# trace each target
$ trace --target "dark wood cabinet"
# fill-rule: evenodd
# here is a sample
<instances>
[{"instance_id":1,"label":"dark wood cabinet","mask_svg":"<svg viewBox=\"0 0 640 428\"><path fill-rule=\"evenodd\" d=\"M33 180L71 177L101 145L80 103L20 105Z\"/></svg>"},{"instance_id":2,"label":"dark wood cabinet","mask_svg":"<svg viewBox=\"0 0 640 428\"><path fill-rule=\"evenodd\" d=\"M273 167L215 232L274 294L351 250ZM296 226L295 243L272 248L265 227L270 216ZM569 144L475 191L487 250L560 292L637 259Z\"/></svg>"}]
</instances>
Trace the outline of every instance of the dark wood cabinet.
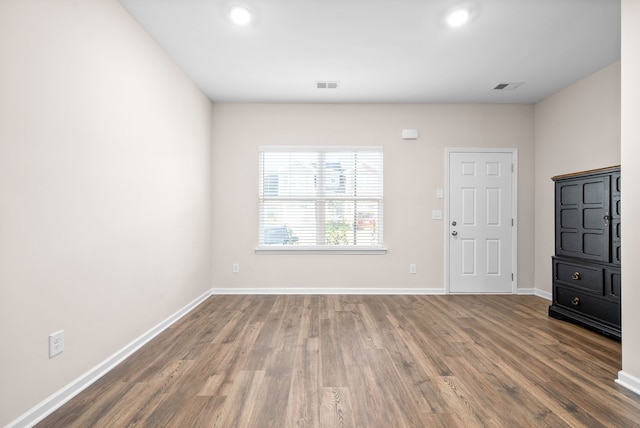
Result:
<instances>
[{"instance_id":1,"label":"dark wood cabinet","mask_svg":"<svg viewBox=\"0 0 640 428\"><path fill-rule=\"evenodd\" d=\"M620 218L620 167L610 167L601 169L552 177L555 183L555 255L552 259L553 302L549 309L550 316L575 322L616 338L621 339L621 303L620 246L621 239Z\"/></svg>"}]
</instances>

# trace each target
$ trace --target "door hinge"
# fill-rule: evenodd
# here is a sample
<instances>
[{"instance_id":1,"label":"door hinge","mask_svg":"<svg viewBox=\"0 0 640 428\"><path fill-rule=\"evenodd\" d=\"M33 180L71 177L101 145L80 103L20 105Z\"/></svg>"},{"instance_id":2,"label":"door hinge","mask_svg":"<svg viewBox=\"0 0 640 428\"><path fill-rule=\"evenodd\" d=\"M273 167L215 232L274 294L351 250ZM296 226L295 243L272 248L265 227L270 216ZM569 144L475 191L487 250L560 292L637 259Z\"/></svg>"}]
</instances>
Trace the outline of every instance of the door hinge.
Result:
<instances>
[{"instance_id":1,"label":"door hinge","mask_svg":"<svg viewBox=\"0 0 640 428\"><path fill-rule=\"evenodd\" d=\"M511 222L512 228L514 225L514 220L512 217Z\"/></svg>"},{"instance_id":2,"label":"door hinge","mask_svg":"<svg viewBox=\"0 0 640 428\"><path fill-rule=\"evenodd\" d=\"M512 283L514 280L514 275L512 272L511 277Z\"/></svg>"},{"instance_id":3,"label":"door hinge","mask_svg":"<svg viewBox=\"0 0 640 428\"><path fill-rule=\"evenodd\" d=\"M514 165L512 162L511 167L511 172L514 172Z\"/></svg>"}]
</instances>

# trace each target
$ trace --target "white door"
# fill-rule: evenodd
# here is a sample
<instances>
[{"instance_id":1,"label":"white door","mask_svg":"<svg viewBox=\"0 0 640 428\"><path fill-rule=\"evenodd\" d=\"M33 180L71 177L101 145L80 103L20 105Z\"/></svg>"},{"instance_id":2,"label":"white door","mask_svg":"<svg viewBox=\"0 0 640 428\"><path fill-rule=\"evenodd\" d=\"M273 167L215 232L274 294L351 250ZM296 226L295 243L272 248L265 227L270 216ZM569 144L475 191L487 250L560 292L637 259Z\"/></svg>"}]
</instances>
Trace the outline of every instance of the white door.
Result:
<instances>
[{"instance_id":1,"label":"white door","mask_svg":"<svg viewBox=\"0 0 640 428\"><path fill-rule=\"evenodd\" d=\"M514 152L459 152L449 151L448 156L449 185L448 204L448 238L449 293L513 293L513 210L512 206L514 186L513 174Z\"/></svg>"}]
</instances>

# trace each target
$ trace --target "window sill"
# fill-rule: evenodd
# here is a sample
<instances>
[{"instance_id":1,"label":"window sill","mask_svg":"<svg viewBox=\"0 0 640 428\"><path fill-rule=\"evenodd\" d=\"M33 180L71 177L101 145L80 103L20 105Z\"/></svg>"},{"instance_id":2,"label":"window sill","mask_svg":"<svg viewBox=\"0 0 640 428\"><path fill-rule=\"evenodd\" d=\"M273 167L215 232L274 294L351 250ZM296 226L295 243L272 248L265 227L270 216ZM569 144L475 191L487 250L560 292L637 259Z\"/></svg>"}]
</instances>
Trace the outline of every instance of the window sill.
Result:
<instances>
[{"instance_id":1,"label":"window sill","mask_svg":"<svg viewBox=\"0 0 640 428\"><path fill-rule=\"evenodd\" d=\"M384 255L387 253L387 249L383 247L356 247L350 248L338 246L332 247L309 247L299 246L280 245L276 246L260 246L255 249L255 254L262 255L268 254L269 255L325 255Z\"/></svg>"}]
</instances>

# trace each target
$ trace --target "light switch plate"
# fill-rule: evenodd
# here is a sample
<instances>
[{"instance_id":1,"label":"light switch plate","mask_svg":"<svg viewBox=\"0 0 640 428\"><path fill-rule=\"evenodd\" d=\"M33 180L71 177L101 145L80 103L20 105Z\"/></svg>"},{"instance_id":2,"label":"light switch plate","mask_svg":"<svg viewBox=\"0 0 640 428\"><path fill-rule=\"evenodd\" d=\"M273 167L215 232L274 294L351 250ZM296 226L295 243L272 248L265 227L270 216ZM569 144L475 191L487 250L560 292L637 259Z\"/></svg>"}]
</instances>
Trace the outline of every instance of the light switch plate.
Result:
<instances>
[{"instance_id":1,"label":"light switch plate","mask_svg":"<svg viewBox=\"0 0 640 428\"><path fill-rule=\"evenodd\" d=\"M435 220L442 220L442 211L440 210L432 210L432 219Z\"/></svg>"}]
</instances>

